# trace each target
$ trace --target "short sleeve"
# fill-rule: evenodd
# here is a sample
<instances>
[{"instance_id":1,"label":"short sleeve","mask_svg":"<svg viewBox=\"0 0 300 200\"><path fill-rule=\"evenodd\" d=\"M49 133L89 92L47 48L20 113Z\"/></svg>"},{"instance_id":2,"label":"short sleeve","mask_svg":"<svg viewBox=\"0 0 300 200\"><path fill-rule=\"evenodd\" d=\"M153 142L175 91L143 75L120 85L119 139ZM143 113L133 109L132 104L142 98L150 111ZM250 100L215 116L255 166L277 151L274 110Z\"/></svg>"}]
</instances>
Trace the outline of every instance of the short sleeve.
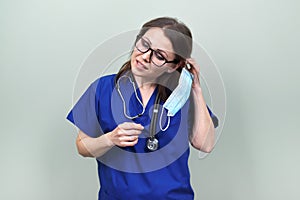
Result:
<instances>
[{"instance_id":1,"label":"short sleeve","mask_svg":"<svg viewBox=\"0 0 300 200\"><path fill-rule=\"evenodd\" d=\"M98 119L98 116L99 112L97 108L97 104L98 100L97 96L98 84L99 80L96 80L96 81L92 83L80 98L71 110L67 116L67 119L82 131L91 137L97 137L101 135L102 133Z\"/></svg>"},{"instance_id":2,"label":"short sleeve","mask_svg":"<svg viewBox=\"0 0 300 200\"><path fill-rule=\"evenodd\" d=\"M213 113L209 107L210 106L206 106L210 115L211 118L214 125L214 128L217 128L219 124L217 116Z\"/></svg>"}]
</instances>

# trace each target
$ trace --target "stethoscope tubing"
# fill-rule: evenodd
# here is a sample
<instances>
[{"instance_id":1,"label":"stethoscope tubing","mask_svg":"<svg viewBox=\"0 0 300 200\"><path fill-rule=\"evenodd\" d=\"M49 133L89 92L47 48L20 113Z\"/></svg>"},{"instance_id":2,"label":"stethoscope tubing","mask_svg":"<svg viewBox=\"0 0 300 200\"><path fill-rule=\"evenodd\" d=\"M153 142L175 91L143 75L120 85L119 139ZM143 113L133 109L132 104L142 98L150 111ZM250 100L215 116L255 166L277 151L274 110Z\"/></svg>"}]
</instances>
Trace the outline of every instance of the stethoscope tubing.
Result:
<instances>
[{"instance_id":1,"label":"stethoscope tubing","mask_svg":"<svg viewBox=\"0 0 300 200\"><path fill-rule=\"evenodd\" d=\"M117 81L117 90L119 94L123 104L123 112L125 117L132 120L143 115L145 111L145 108L141 100L138 96L136 89L135 83L133 81L130 76L126 75L122 75ZM129 116L127 113L126 103L121 91L120 87L120 83L119 83L122 78L128 78L133 87L135 95L136 98L142 107L143 109L141 113L137 115L133 116ZM155 135L154 133L156 129L156 125L158 114L159 108L158 110L160 100L159 95L160 94L157 94L154 106L150 128L153 127L153 133L154 134L150 133L150 137ZM168 128L170 124L170 116L167 116L168 120L166 127L163 128L162 125L162 118L164 110L164 109L162 106L159 122L161 132L162 131L166 131Z\"/></svg>"}]
</instances>

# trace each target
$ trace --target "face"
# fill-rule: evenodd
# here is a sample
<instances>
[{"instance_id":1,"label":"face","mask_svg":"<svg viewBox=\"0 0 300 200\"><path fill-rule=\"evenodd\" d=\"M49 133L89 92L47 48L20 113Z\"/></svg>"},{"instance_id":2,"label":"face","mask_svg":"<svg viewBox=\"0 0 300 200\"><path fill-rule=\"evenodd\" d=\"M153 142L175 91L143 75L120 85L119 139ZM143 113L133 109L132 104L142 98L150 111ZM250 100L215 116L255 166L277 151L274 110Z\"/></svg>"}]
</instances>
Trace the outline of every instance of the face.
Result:
<instances>
[{"instance_id":1,"label":"face","mask_svg":"<svg viewBox=\"0 0 300 200\"><path fill-rule=\"evenodd\" d=\"M174 71L178 66L173 63L166 63L159 67L164 61L172 61L176 58L173 50L171 41L165 36L161 28L151 28L142 36L140 40L138 40L137 44L140 48L135 47L133 52L131 56L131 69L133 74L136 78L138 77L143 79L151 81L155 80L160 76L165 73L170 73ZM149 47L152 49L145 52Z\"/></svg>"}]
</instances>

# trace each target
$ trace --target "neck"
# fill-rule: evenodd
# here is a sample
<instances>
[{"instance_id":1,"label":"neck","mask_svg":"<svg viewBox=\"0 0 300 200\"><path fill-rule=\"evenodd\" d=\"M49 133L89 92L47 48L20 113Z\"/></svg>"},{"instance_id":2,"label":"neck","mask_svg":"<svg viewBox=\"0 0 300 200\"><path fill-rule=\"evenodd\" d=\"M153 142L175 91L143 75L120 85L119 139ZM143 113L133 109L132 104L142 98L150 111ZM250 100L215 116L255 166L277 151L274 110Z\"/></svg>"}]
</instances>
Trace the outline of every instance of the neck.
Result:
<instances>
[{"instance_id":1,"label":"neck","mask_svg":"<svg viewBox=\"0 0 300 200\"><path fill-rule=\"evenodd\" d=\"M137 84L138 89L139 88L141 96L142 96L142 101L144 106L146 106L151 96L154 91L156 86L155 82L151 81L144 81L146 80L140 77L135 77L135 80Z\"/></svg>"},{"instance_id":2,"label":"neck","mask_svg":"<svg viewBox=\"0 0 300 200\"><path fill-rule=\"evenodd\" d=\"M156 85L155 81L147 80L143 79L145 78L139 77L134 76L135 80L137 84L137 87L141 90L153 90L156 86Z\"/></svg>"}]
</instances>

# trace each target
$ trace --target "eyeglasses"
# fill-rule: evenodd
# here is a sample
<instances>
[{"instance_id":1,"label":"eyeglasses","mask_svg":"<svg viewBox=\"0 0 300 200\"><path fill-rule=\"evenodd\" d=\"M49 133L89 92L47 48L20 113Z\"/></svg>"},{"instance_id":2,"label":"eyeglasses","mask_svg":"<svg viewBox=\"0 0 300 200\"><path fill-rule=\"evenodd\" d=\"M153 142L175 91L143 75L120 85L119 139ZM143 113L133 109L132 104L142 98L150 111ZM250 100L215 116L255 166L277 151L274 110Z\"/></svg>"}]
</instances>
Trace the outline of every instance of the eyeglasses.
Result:
<instances>
[{"instance_id":1,"label":"eyeglasses","mask_svg":"<svg viewBox=\"0 0 300 200\"><path fill-rule=\"evenodd\" d=\"M135 45L136 49L142 53L146 53L147 52L150 50L151 51L150 55L150 59L152 63L158 67L160 67L167 63L173 63L177 64L179 61L175 59L171 61L169 61L164 57L160 51L161 50L155 50L151 48L149 42L147 42L144 38L140 37L137 41Z\"/></svg>"}]
</instances>

